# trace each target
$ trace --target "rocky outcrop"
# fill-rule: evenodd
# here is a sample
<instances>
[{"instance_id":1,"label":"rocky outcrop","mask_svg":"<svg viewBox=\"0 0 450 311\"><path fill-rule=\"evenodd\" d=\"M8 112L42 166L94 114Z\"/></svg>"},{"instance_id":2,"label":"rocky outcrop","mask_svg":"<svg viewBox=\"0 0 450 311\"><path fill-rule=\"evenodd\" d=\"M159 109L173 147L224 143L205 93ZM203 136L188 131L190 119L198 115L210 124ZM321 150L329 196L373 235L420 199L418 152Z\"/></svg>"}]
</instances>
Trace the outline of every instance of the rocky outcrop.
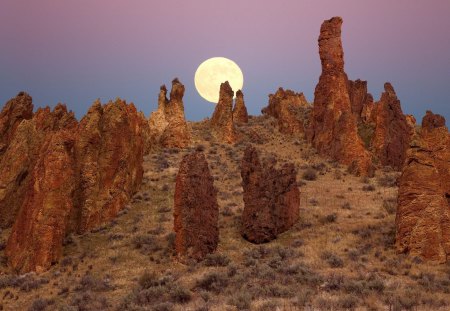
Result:
<instances>
[{"instance_id":1,"label":"rocky outcrop","mask_svg":"<svg viewBox=\"0 0 450 311\"><path fill-rule=\"evenodd\" d=\"M373 138L371 142L371 150L382 166L390 166L398 170L402 168L411 137L411 127L402 111L400 103L392 86L389 82L384 84L384 91L379 102L375 106L375 111L372 113L375 127Z\"/></svg>"},{"instance_id":2,"label":"rocky outcrop","mask_svg":"<svg viewBox=\"0 0 450 311\"><path fill-rule=\"evenodd\" d=\"M13 98L6 103L0 114L0 156L4 153L10 144L11 140L15 133L17 128L22 121L25 120L31 119L33 114L33 107L32 100L31 96L24 92L20 92L15 98Z\"/></svg>"},{"instance_id":3,"label":"rocky outcrop","mask_svg":"<svg viewBox=\"0 0 450 311\"><path fill-rule=\"evenodd\" d=\"M245 151L241 166L241 171L243 190L244 208L242 216L242 222L241 233L244 238L253 243L264 243L275 239L277 235L289 229L297 222L299 215L300 194L296 181L296 171L293 164L285 164L279 169L275 168L275 163L267 163L264 165L260 162L258 154L254 147L249 146Z\"/></svg>"},{"instance_id":4,"label":"rocky outcrop","mask_svg":"<svg viewBox=\"0 0 450 311\"><path fill-rule=\"evenodd\" d=\"M174 229L176 234L175 245L175 250L180 258L189 258L197 260L203 259L206 255L215 251L219 240L217 190L213 186L213 178L210 173L206 159L203 153L199 152L194 152L183 157L176 179L174 202Z\"/></svg>"},{"instance_id":5,"label":"rocky outcrop","mask_svg":"<svg viewBox=\"0 0 450 311\"><path fill-rule=\"evenodd\" d=\"M67 111L64 105L57 105L52 113L49 108L38 110L31 120L23 121L19 126L15 135L0 164L4 167L12 165L8 173L2 176L2 185L0 212L4 215L18 215L8 218L7 224L15 219L11 234L7 244L7 254L9 263L15 270L23 273L30 271L44 271L60 258L62 247L62 240L67 233L74 232L83 233L113 219L129 200L140 185L143 174L142 162L145 145L144 133L148 128L147 120L137 111L133 104L127 104L120 99L102 106L98 100L93 104L88 113L78 124L72 113Z\"/></svg>"},{"instance_id":6,"label":"rocky outcrop","mask_svg":"<svg viewBox=\"0 0 450 311\"><path fill-rule=\"evenodd\" d=\"M440 116L428 112L422 121L422 131L414 136L407 154L407 158L399 182L399 193L396 220L396 247L399 252L421 257L425 260L443 263L447 261L450 253L450 135L445 125L445 120Z\"/></svg>"},{"instance_id":7,"label":"rocky outcrop","mask_svg":"<svg viewBox=\"0 0 450 311\"><path fill-rule=\"evenodd\" d=\"M284 90L283 88L279 88L275 94L269 94L269 102L268 106L262 109L262 113L276 118L278 122L278 128L281 133L290 134L298 134L303 137L305 133L305 124L307 120L310 107L303 93L296 93L290 90Z\"/></svg>"},{"instance_id":8,"label":"rocky outcrop","mask_svg":"<svg viewBox=\"0 0 450 311\"><path fill-rule=\"evenodd\" d=\"M31 119L22 121L17 127L14 136L11 137L8 147L0 159L0 170L2 173L0 176L0 228L6 228L12 226L17 214L25 199L29 194L28 184L35 166L38 161L41 148L45 141L54 133L62 129L68 128L73 129L77 126L77 122L72 112L68 112L65 105L59 104L52 111L47 107L42 109L38 109Z\"/></svg>"},{"instance_id":9,"label":"rocky outcrop","mask_svg":"<svg viewBox=\"0 0 450 311\"><path fill-rule=\"evenodd\" d=\"M210 125L213 132L217 138L224 141L228 143L234 143L237 139L236 133L233 120L233 114L232 110L233 106L233 99L234 93L228 81L221 84L220 88L219 99L214 112L210 121Z\"/></svg>"},{"instance_id":10,"label":"rocky outcrop","mask_svg":"<svg viewBox=\"0 0 450 311\"><path fill-rule=\"evenodd\" d=\"M143 171L142 167L145 144L143 133L148 123L138 113L133 104L127 104L120 99L102 106L98 100L93 104L84 118L80 121L77 139L75 143L75 153L79 183L75 193L75 214L72 218L71 229L80 233L85 232L102 224L114 218L129 200L133 193L137 191L142 181Z\"/></svg>"},{"instance_id":11,"label":"rocky outcrop","mask_svg":"<svg viewBox=\"0 0 450 311\"><path fill-rule=\"evenodd\" d=\"M74 145L74 133L66 129L48 137L41 149L38 161L30 174L30 180L27 186L28 190L24 202L11 233L6 250L10 265L14 270L22 272L34 271L41 272L48 269L52 264L56 263L62 254L62 244L66 233L68 217L73 207L72 194L75 190L75 166L73 153Z\"/></svg>"},{"instance_id":12,"label":"rocky outcrop","mask_svg":"<svg viewBox=\"0 0 450 311\"><path fill-rule=\"evenodd\" d=\"M348 84L348 79L344 69L344 63L341 34L342 19L338 16L324 22L321 27L319 39L319 50L322 67L322 73L315 91L314 105L311 115L307 135L308 139L320 154L329 156L343 164L348 165L353 173L361 175L370 175L372 171L371 157L365 149L362 141L357 132L357 124L356 119L352 112Z\"/></svg>"},{"instance_id":13,"label":"rocky outcrop","mask_svg":"<svg viewBox=\"0 0 450 311\"><path fill-rule=\"evenodd\" d=\"M152 113L149 120L150 140L150 145L155 145L170 148L170 147L181 148L187 147L191 141L191 134L189 128L185 119L183 99L185 89L178 79L174 79L172 82L172 88L170 94L170 99L167 98L167 90L165 85L161 86L158 101L158 109Z\"/></svg>"},{"instance_id":14,"label":"rocky outcrop","mask_svg":"<svg viewBox=\"0 0 450 311\"><path fill-rule=\"evenodd\" d=\"M355 117L360 121L362 114L363 116L363 111L364 107L373 103L373 96L368 92L367 85L367 81L363 81L359 79L355 81L349 80L348 83L348 89L350 100L351 106L351 110Z\"/></svg>"},{"instance_id":15,"label":"rocky outcrop","mask_svg":"<svg viewBox=\"0 0 450 311\"><path fill-rule=\"evenodd\" d=\"M237 90L236 95L235 104L233 110L233 121L238 124L241 124L248 123L248 114L247 109L245 105L244 98L244 96L241 90Z\"/></svg>"}]
</instances>

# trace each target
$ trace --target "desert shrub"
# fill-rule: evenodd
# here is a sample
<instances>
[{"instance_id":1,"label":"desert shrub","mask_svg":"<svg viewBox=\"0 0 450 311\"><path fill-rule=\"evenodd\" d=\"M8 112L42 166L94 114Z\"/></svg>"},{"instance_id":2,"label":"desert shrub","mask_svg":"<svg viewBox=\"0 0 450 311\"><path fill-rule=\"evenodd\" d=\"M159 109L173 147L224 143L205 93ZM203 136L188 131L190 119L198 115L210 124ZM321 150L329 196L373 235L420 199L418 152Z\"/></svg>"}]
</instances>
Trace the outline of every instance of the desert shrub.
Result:
<instances>
[{"instance_id":1,"label":"desert shrub","mask_svg":"<svg viewBox=\"0 0 450 311\"><path fill-rule=\"evenodd\" d=\"M36 298L38 299L34 300L30 307L29 306L28 311L42 311L46 310L48 306L52 305L55 302L52 300L40 298Z\"/></svg>"},{"instance_id":2,"label":"desert shrub","mask_svg":"<svg viewBox=\"0 0 450 311\"><path fill-rule=\"evenodd\" d=\"M388 198L383 200L383 207L386 211L388 214L392 214L396 213L397 205L397 199L395 198Z\"/></svg>"},{"instance_id":3,"label":"desert shrub","mask_svg":"<svg viewBox=\"0 0 450 311\"><path fill-rule=\"evenodd\" d=\"M207 291L211 291L219 293L220 292L224 290L228 285L228 279L227 275L221 273L215 272L210 272L206 274L203 277L198 280L197 279L196 287Z\"/></svg>"},{"instance_id":4,"label":"desert shrub","mask_svg":"<svg viewBox=\"0 0 450 311\"><path fill-rule=\"evenodd\" d=\"M296 296L294 301L294 305L298 307L303 307L309 304L314 294L314 291L309 288L300 288Z\"/></svg>"},{"instance_id":5,"label":"desert shrub","mask_svg":"<svg viewBox=\"0 0 450 311\"><path fill-rule=\"evenodd\" d=\"M383 174L383 175L378 177L377 180L379 186L386 187L396 187L397 185L397 178L393 175Z\"/></svg>"},{"instance_id":6,"label":"desert shrub","mask_svg":"<svg viewBox=\"0 0 450 311\"><path fill-rule=\"evenodd\" d=\"M178 285L175 285L170 291L170 295L172 302L177 303L186 303L190 301L192 297L191 292L186 288L182 286Z\"/></svg>"},{"instance_id":7,"label":"desert shrub","mask_svg":"<svg viewBox=\"0 0 450 311\"><path fill-rule=\"evenodd\" d=\"M336 222L337 218L337 214L335 213L331 213L333 214L329 214L325 216L321 217L319 221L323 224L329 223L333 223Z\"/></svg>"},{"instance_id":8,"label":"desert shrub","mask_svg":"<svg viewBox=\"0 0 450 311\"><path fill-rule=\"evenodd\" d=\"M372 192L376 190L374 189L376 189L374 185L370 184L366 185L365 184L362 188L363 191L368 192Z\"/></svg>"},{"instance_id":9,"label":"desert shrub","mask_svg":"<svg viewBox=\"0 0 450 311\"><path fill-rule=\"evenodd\" d=\"M319 202L317 199L313 198L312 199L311 198L309 202L312 206L316 206L320 203Z\"/></svg>"},{"instance_id":10,"label":"desert shrub","mask_svg":"<svg viewBox=\"0 0 450 311\"><path fill-rule=\"evenodd\" d=\"M153 306L152 310L155 311L172 311L174 309L174 305L172 303L168 302L162 302Z\"/></svg>"},{"instance_id":11,"label":"desert shrub","mask_svg":"<svg viewBox=\"0 0 450 311\"><path fill-rule=\"evenodd\" d=\"M110 282L108 277L104 278L103 279L95 276L89 273L87 273L81 278L78 288L77 286L77 290L90 291L104 291L112 289Z\"/></svg>"},{"instance_id":12,"label":"desert shrub","mask_svg":"<svg viewBox=\"0 0 450 311\"><path fill-rule=\"evenodd\" d=\"M196 146L195 150L199 152L203 152L205 150L205 146L202 144L200 144Z\"/></svg>"},{"instance_id":13,"label":"desert shrub","mask_svg":"<svg viewBox=\"0 0 450 311\"><path fill-rule=\"evenodd\" d=\"M359 300L358 299L358 298L353 295L347 295L339 297L337 304L340 307L343 309L354 309L357 305Z\"/></svg>"},{"instance_id":14,"label":"desert shrub","mask_svg":"<svg viewBox=\"0 0 450 311\"><path fill-rule=\"evenodd\" d=\"M348 202L344 203L341 207L343 209L350 210L351 208L351 204Z\"/></svg>"},{"instance_id":15,"label":"desert shrub","mask_svg":"<svg viewBox=\"0 0 450 311\"><path fill-rule=\"evenodd\" d=\"M343 275L339 274L331 273L333 274L328 275L323 286L323 288L327 291L338 291L344 288L345 284L345 279Z\"/></svg>"},{"instance_id":16,"label":"desert shrub","mask_svg":"<svg viewBox=\"0 0 450 311\"><path fill-rule=\"evenodd\" d=\"M228 304L235 306L238 310L249 310L251 305L252 299L250 295L245 291L238 291L231 296L228 301Z\"/></svg>"},{"instance_id":17,"label":"desert shrub","mask_svg":"<svg viewBox=\"0 0 450 311\"><path fill-rule=\"evenodd\" d=\"M222 266L222 267L226 266L230 263L230 259L225 255L217 253L212 253L214 254L209 254L205 257L204 261L204 265L207 266Z\"/></svg>"},{"instance_id":18,"label":"desert shrub","mask_svg":"<svg viewBox=\"0 0 450 311\"><path fill-rule=\"evenodd\" d=\"M159 244L153 235L147 234L145 235L137 235L133 238L131 242L133 246L135 249L139 249L142 253L152 253L162 249L161 245Z\"/></svg>"},{"instance_id":19,"label":"desert shrub","mask_svg":"<svg viewBox=\"0 0 450 311\"><path fill-rule=\"evenodd\" d=\"M372 123L364 123L362 122L358 124L358 134L364 143L364 144L367 150L368 149L370 148L371 141L372 141L375 129L375 125Z\"/></svg>"},{"instance_id":20,"label":"desert shrub","mask_svg":"<svg viewBox=\"0 0 450 311\"><path fill-rule=\"evenodd\" d=\"M260 311L270 311L277 310L279 306L275 301L267 301L260 305L257 310Z\"/></svg>"},{"instance_id":21,"label":"desert shrub","mask_svg":"<svg viewBox=\"0 0 450 311\"><path fill-rule=\"evenodd\" d=\"M309 181L313 181L317 179L317 173L314 169L310 168L303 172L302 177L305 180Z\"/></svg>"},{"instance_id":22,"label":"desert shrub","mask_svg":"<svg viewBox=\"0 0 450 311\"><path fill-rule=\"evenodd\" d=\"M340 257L333 253L328 251L326 251L321 254L321 259L327 262L330 267L335 268L341 268L344 266L344 262L343 261Z\"/></svg>"},{"instance_id":23,"label":"desert shrub","mask_svg":"<svg viewBox=\"0 0 450 311\"><path fill-rule=\"evenodd\" d=\"M146 289L160 285L159 279L157 275L153 272L145 271L140 277L138 281L138 283L141 288Z\"/></svg>"}]
</instances>

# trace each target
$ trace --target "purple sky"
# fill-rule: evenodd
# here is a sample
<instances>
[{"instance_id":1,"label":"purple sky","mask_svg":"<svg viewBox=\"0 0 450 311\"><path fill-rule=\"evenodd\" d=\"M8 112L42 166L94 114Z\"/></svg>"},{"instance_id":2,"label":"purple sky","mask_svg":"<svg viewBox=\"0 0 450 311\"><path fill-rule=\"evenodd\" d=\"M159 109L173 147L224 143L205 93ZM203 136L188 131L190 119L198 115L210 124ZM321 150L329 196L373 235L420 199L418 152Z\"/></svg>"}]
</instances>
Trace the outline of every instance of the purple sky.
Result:
<instances>
[{"instance_id":1,"label":"purple sky","mask_svg":"<svg viewBox=\"0 0 450 311\"><path fill-rule=\"evenodd\" d=\"M208 57L221 56L234 60L243 70L245 99L250 114L260 114L261 108L267 105L267 95L276 91L279 86L304 92L309 101L313 100L314 89L320 73L317 39L322 21L333 16L343 16L343 41L347 73L351 79L368 79L369 89L377 101L385 81L393 82L405 113L413 114L420 120L428 108L450 120L450 20L450 0L384 0L380 1L342 0L315 1L311 0L231 0L223 1L201 0L95 0L41 0L37 1L3 0L0 9L0 100L2 104L23 89L33 96L35 106L53 106L58 102L64 102L80 118L97 97L103 101L120 97L132 102L147 115L156 108L160 84L169 84L176 76L186 85L185 104L187 119L199 120L211 115L215 105L204 101L195 90L193 78L197 66Z\"/></svg>"}]
</instances>

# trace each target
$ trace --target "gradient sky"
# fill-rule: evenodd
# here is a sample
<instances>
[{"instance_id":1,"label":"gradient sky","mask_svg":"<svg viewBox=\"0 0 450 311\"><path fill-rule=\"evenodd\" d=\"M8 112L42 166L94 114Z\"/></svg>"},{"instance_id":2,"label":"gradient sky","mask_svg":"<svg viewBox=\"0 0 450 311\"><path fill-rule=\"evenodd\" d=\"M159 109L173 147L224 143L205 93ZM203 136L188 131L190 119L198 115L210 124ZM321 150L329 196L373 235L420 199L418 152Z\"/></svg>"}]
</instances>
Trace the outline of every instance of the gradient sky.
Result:
<instances>
[{"instance_id":1,"label":"gradient sky","mask_svg":"<svg viewBox=\"0 0 450 311\"><path fill-rule=\"evenodd\" d=\"M369 90L378 100L385 81L390 81L396 90L405 113L413 114L420 120L428 108L450 120L450 0L378 0L374 1L346 0L315 1L311 0L230 0L224 1L202 0L63 0L1 0L0 12L0 100L2 104L22 90L29 92L33 98L35 107L48 105L52 107L62 101L81 118L95 99L100 98L102 102L120 97L132 102L148 116L157 106L157 97L161 83L169 85L175 76L187 87L184 99L186 115L189 120L199 120L212 115L214 105L200 98L194 87L194 74L197 66L207 58L221 56L232 59L241 67L244 74L244 94L250 114L260 114L261 108L267 105L267 95L274 92L280 86L304 93L309 101L313 100L314 89L321 71L317 42L321 22L334 16L343 16L343 41L347 73L350 79L368 79Z\"/></svg>"}]
</instances>

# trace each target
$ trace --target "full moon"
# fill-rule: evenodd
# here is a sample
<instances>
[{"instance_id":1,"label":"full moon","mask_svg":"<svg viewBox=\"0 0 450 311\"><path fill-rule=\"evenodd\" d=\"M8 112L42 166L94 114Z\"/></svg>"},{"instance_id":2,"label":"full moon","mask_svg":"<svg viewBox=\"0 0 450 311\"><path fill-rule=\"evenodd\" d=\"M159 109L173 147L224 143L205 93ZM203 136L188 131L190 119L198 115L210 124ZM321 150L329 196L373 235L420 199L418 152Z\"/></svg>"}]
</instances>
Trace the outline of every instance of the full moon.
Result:
<instances>
[{"instance_id":1,"label":"full moon","mask_svg":"<svg viewBox=\"0 0 450 311\"><path fill-rule=\"evenodd\" d=\"M200 64L196 71L194 80L195 82L195 86L199 94L206 100L213 103L217 103L219 99L220 84L226 81L228 81L234 92L242 89L243 85L243 73L237 64L231 60L223 57L214 57L207 60Z\"/></svg>"}]
</instances>

